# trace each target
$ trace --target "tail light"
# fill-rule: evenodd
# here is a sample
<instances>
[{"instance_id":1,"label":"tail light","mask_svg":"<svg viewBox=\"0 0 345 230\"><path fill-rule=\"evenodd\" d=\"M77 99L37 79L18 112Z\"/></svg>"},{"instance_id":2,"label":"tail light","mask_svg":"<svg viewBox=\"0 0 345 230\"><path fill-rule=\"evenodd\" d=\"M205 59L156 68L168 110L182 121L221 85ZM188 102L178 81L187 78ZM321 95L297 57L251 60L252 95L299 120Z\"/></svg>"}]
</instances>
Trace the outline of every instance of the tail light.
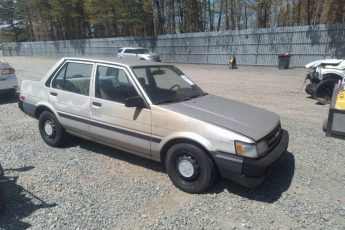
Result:
<instances>
[{"instance_id":1,"label":"tail light","mask_svg":"<svg viewBox=\"0 0 345 230\"><path fill-rule=\"evenodd\" d=\"M2 75L16 74L15 73L15 69L11 68L7 68L2 70Z\"/></svg>"},{"instance_id":2,"label":"tail light","mask_svg":"<svg viewBox=\"0 0 345 230\"><path fill-rule=\"evenodd\" d=\"M25 96L21 95L19 97L20 101L25 101Z\"/></svg>"}]
</instances>

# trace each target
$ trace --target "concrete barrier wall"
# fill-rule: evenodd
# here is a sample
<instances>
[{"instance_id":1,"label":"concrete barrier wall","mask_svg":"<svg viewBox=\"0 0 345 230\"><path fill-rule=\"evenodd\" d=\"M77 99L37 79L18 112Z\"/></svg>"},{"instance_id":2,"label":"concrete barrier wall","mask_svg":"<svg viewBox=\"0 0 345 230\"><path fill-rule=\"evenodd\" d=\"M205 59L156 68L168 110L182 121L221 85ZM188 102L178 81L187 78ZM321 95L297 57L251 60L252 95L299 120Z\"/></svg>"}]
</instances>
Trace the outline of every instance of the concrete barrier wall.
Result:
<instances>
[{"instance_id":1,"label":"concrete barrier wall","mask_svg":"<svg viewBox=\"0 0 345 230\"><path fill-rule=\"evenodd\" d=\"M137 46L146 47L153 51L161 54L163 62L205 64L227 64L231 55L235 55L237 60L238 65L263 66L278 66L278 60L277 55L287 50L291 55L290 67L302 67L307 63L315 60L329 58L343 58L345 55L345 24L338 24L336 25L328 25L306 26L275 28L251 29L234 31L197 33L166 35L145 37L132 37L76 40L48 41L13 43L7 43L3 44L3 55L36 56L76 56L99 57L115 57L119 47L130 46ZM188 52L188 47L192 48L189 55Z\"/></svg>"}]
</instances>

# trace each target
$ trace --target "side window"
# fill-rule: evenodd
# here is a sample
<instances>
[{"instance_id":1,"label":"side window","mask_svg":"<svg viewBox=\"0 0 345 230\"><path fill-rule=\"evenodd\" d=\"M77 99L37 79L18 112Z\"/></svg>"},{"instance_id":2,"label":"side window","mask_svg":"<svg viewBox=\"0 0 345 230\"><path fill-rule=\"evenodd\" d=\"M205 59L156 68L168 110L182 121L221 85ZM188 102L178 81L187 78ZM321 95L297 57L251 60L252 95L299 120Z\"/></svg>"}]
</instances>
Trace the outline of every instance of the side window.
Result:
<instances>
[{"instance_id":1,"label":"side window","mask_svg":"<svg viewBox=\"0 0 345 230\"><path fill-rule=\"evenodd\" d=\"M113 67L102 66L98 66L96 74L95 91L95 97L98 98L112 101L122 103L124 103L126 98L137 96L139 95L136 90L128 78L127 74L124 70Z\"/></svg>"},{"instance_id":2,"label":"side window","mask_svg":"<svg viewBox=\"0 0 345 230\"><path fill-rule=\"evenodd\" d=\"M59 72L55 78L52 83L52 87L58 89L64 90L66 91L75 93L88 96L89 94L91 74L92 74L92 70L93 64L89 64L77 63L70 62L65 64L65 65Z\"/></svg>"},{"instance_id":3,"label":"side window","mask_svg":"<svg viewBox=\"0 0 345 230\"><path fill-rule=\"evenodd\" d=\"M121 53L123 49L121 47L119 50L118 48L118 53Z\"/></svg>"},{"instance_id":4,"label":"side window","mask_svg":"<svg viewBox=\"0 0 345 230\"><path fill-rule=\"evenodd\" d=\"M67 67L68 64L65 64L60 70L55 78L52 83L52 87L54 88L63 90L64 88L64 83L65 75Z\"/></svg>"},{"instance_id":5,"label":"side window","mask_svg":"<svg viewBox=\"0 0 345 230\"><path fill-rule=\"evenodd\" d=\"M125 53L132 54L136 54L137 52L137 50L135 49L127 49L123 52Z\"/></svg>"},{"instance_id":6,"label":"side window","mask_svg":"<svg viewBox=\"0 0 345 230\"><path fill-rule=\"evenodd\" d=\"M50 86L52 82L54 77L56 76L59 69L58 67L57 70L56 68L48 79L45 84L46 87L50 87ZM61 65L64 67L61 69L65 69L66 67L66 65L65 64Z\"/></svg>"}]
</instances>

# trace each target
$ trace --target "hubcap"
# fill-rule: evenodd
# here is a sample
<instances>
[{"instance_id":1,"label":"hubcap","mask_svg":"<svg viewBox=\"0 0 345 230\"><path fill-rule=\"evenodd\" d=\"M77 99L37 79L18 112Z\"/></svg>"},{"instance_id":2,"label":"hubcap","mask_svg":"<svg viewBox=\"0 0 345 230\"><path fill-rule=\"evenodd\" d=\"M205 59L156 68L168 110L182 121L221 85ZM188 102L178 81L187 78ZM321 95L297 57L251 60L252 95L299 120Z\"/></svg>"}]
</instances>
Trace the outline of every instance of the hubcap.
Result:
<instances>
[{"instance_id":1,"label":"hubcap","mask_svg":"<svg viewBox=\"0 0 345 230\"><path fill-rule=\"evenodd\" d=\"M194 169L193 165L190 161L186 160L183 160L179 162L178 169L181 175L187 178L189 178L193 176L195 170Z\"/></svg>"},{"instance_id":2,"label":"hubcap","mask_svg":"<svg viewBox=\"0 0 345 230\"><path fill-rule=\"evenodd\" d=\"M48 120L46 122L45 120L44 126L44 130L47 135L48 136L52 136L54 132L54 127L52 121Z\"/></svg>"},{"instance_id":3,"label":"hubcap","mask_svg":"<svg viewBox=\"0 0 345 230\"><path fill-rule=\"evenodd\" d=\"M176 164L176 168L181 177L188 181L193 181L197 179L200 173L200 167L196 159L191 155L187 153L184 153L178 157Z\"/></svg>"}]
</instances>

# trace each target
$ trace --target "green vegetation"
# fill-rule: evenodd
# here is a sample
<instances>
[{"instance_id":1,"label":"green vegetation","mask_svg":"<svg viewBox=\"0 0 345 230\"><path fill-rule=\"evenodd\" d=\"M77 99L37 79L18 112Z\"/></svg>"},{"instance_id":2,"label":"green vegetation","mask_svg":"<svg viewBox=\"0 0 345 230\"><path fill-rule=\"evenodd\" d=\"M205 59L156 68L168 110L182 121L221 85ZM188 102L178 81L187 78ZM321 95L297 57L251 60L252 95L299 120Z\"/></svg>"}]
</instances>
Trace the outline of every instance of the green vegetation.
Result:
<instances>
[{"instance_id":1,"label":"green vegetation","mask_svg":"<svg viewBox=\"0 0 345 230\"><path fill-rule=\"evenodd\" d=\"M321 0L317 1L311 0L129 0L125 1L121 0L0 0L0 20L5 27L1 29L1 41L8 40L16 41L53 40L130 36L139 36L208 31L218 31L234 29L259 28L265 27L345 23L345 0Z\"/></svg>"}]
</instances>

